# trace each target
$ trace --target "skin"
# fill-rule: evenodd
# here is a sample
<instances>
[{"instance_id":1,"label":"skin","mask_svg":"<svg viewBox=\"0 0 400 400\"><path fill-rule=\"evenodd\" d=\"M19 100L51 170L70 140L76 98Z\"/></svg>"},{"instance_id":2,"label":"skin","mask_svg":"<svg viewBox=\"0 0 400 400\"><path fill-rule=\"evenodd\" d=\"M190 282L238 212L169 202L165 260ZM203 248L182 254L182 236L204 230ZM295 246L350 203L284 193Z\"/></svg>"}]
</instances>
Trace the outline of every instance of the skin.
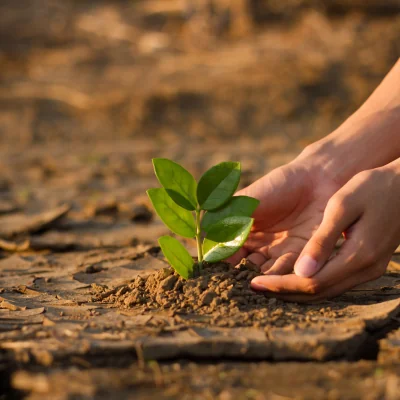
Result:
<instances>
[{"instance_id":1,"label":"skin","mask_svg":"<svg viewBox=\"0 0 400 400\"><path fill-rule=\"evenodd\" d=\"M357 285L377 278L384 273L393 252L400 242L400 103L400 59L381 84L361 108L330 135L306 148L294 161L271 172L237 194L259 198L260 205L253 216L255 220L253 229L244 247L228 261L238 263L244 256L261 267L264 276L256 277L252 282L252 288L288 301L309 302L337 296ZM335 245L342 235L346 240L335 255Z\"/></svg>"}]
</instances>

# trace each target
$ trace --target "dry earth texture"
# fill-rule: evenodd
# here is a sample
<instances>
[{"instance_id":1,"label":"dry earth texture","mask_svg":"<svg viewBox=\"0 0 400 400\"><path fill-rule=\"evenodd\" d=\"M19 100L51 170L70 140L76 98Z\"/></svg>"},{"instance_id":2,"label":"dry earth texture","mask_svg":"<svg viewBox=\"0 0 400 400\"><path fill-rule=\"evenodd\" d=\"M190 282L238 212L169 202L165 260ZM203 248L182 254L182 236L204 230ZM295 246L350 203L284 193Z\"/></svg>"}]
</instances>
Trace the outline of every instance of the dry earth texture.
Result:
<instances>
[{"instance_id":1,"label":"dry earth texture","mask_svg":"<svg viewBox=\"0 0 400 400\"><path fill-rule=\"evenodd\" d=\"M63 0L1 0L0 5L0 399L220 399L400 399L400 254L394 256L385 276L332 300L310 305L285 303L249 291L249 280L259 271L245 261L237 268L222 263L205 269L203 275L185 283L170 270L155 242L166 230L151 210L143 191L156 185L150 161L152 157L168 157L184 164L195 176L223 159L243 162L243 186L270 170L294 158L307 143L328 133L362 103L400 55L400 6L398 1L296 0L179 1L171 0L115 1ZM186 245L194 250L194 243L188 240Z\"/></svg>"}]
</instances>

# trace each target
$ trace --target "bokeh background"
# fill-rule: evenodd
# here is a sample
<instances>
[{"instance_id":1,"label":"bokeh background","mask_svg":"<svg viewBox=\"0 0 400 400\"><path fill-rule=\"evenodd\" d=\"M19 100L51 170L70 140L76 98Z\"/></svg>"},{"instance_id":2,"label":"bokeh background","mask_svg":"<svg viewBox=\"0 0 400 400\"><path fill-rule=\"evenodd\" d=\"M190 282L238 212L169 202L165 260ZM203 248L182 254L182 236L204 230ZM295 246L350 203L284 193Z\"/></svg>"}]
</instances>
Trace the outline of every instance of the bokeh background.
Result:
<instances>
[{"instance_id":1,"label":"bokeh background","mask_svg":"<svg viewBox=\"0 0 400 400\"><path fill-rule=\"evenodd\" d=\"M215 162L230 159L242 161L245 173L243 185L295 157L305 145L331 132L366 99L400 55L400 4L398 0L65 0L1 0L0 5L0 193L2 201L14 201L28 209L42 207L44 203L71 202L77 210L89 202L108 197L124 202L143 195L144 190L155 184L150 159L154 156L168 157L181 162L196 175Z\"/></svg>"}]
</instances>

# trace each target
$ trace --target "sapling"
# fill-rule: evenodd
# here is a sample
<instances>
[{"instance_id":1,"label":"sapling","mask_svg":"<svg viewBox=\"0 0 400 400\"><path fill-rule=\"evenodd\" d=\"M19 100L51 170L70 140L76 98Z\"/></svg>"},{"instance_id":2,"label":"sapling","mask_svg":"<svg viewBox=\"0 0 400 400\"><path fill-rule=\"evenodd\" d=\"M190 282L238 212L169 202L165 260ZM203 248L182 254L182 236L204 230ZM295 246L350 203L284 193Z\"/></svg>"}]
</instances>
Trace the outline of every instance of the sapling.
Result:
<instances>
[{"instance_id":1,"label":"sapling","mask_svg":"<svg viewBox=\"0 0 400 400\"><path fill-rule=\"evenodd\" d=\"M195 238L197 245L198 263L194 262L190 254L178 240L170 236L162 236L158 241L165 257L178 274L187 280L200 272L203 262L214 263L223 260L237 252L247 239L254 221L251 217L260 202L256 199L246 196L233 196L238 186L241 173L241 167L239 162L223 162L213 167L203 174L198 183L186 169L171 160L156 157L153 161L154 170L162 188L149 189L147 193L155 210L161 219L172 232L185 238Z\"/></svg>"}]
</instances>

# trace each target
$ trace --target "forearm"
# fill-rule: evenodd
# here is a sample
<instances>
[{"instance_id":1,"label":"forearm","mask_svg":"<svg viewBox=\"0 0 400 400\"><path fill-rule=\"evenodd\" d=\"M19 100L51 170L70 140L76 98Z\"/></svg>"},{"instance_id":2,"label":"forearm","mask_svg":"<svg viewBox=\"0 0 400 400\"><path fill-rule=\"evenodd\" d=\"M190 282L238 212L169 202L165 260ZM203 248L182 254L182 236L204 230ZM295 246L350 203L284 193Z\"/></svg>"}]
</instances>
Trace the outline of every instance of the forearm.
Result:
<instances>
[{"instance_id":1,"label":"forearm","mask_svg":"<svg viewBox=\"0 0 400 400\"><path fill-rule=\"evenodd\" d=\"M313 160L313 163L336 181L342 185L359 172L385 165L400 157L400 59L381 84L364 104L334 132L321 140L309 146L299 157Z\"/></svg>"}]
</instances>

